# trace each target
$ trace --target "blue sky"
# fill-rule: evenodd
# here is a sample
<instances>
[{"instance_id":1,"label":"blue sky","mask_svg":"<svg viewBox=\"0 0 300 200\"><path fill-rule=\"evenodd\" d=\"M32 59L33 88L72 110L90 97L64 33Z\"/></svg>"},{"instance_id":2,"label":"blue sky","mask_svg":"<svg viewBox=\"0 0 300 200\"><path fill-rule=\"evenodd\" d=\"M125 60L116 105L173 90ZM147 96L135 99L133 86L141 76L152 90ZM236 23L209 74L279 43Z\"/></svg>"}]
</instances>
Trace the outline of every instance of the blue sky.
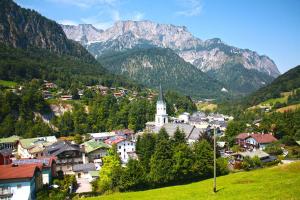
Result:
<instances>
[{"instance_id":1,"label":"blue sky","mask_svg":"<svg viewBox=\"0 0 300 200\"><path fill-rule=\"evenodd\" d=\"M43 15L60 23L67 24L90 23L94 25L98 28L105 29L111 26L115 21L122 20L140 20L147 19L155 22L186 26L190 32L201 39L220 38L226 43L241 48L247 48L268 56L273 59L282 73L293 67L300 64L300 0L147 0L44 0L15 0L18 4L24 7L35 9Z\"/></svg>"}]
</instances>

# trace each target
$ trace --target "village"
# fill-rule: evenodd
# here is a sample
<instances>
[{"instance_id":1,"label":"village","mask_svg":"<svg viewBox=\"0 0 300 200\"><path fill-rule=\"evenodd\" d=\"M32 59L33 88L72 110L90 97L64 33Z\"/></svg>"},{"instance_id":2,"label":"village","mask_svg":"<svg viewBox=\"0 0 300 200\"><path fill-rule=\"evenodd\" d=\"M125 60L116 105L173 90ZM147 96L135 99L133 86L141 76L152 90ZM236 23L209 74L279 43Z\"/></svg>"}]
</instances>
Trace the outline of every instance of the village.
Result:
<instances>
[{"instance_id":1,"label":"village","mask_svg":"<svg viewBox=\"0 0 300 200\"><path fill-rule=\"evenodd\" d=\"M108 155L109 149L115 148L124 167L130 159L139 159L136 153L136 144L138 137L146 133L157 134L162 128L168 133L169 137L173 137L176 130L182 131L189 145L204 137L212 138L215 131L217 138L218 153L223 157L228 159L228 168L232 170L239 169L244 158L257 158L264 163L278 163L279 158L268 154L264 150L268 145L278 141L271 133L241 133L236 136L234 149L224 140L226 128L228 123L233 117L217 113L206 113L198 111L193 113L184 112L176 117L169 117L167 112L166 105L161 87L160 86L156 107L155 121L146 122L144 131L135 132L129 129L115 130L107 132L88 133L80 138L81 143L76 142L66 137L57 138L54 136L49 136L24 139L18 136L13 136L0 139L0 198L19 199L26 197L26 199L35 199L37 191L44 187L56 188L59 187L54 180L58 177L62 177L70 175L76 178L76 182L69 185L69 193L87 193L92 191L92 182L98 179L103 163L103 158ZM47 87L54 88L53 84L46 83ZM282 147L284 157L288 152ZM70 97L62 96L62 98L72 98ZM124 90L119 94L125 94ZM50 98L48 95L44 98Z\"/></svg>"}]
</instances>

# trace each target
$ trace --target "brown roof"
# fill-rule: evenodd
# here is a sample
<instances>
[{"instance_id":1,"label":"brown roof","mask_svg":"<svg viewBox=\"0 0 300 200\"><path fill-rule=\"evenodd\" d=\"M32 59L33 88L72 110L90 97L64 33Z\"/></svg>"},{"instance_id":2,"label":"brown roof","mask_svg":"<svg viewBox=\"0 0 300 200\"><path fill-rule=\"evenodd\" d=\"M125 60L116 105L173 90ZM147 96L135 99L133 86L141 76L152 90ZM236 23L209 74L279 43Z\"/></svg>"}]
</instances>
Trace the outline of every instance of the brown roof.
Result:
<instances>
[{"instance_id":1,"label":"brown roof","mask_svg":"<svg viewBox=\"0 0 300 200\"><path fill-rule=\"evenodd\" d=\"M0 180L19 179L32 178L34 175L36 170L40 170L42 166L41 165L33 164L31 165L22 165L18 166L10 165L1 165L0 168Z\"/></svg>"},{"instance_id":2,"label":"brown roof","mask_svg":"<svg viewBox=\"0 0 300 200\"><path fill-rule=\"evenodd\" d=\"M250 136L254 139L259 143L269 143L277 141L277 139L271 134L253 134Z\"/></svg>"},{"instance_id":3,"label":"brown roof","mask_svg":"<svg viewBox=\"0 0 300 200\"><path fill-rule=\"evenodd\" d=\"M236 139L245 139L251 135L250 133L240 133L237 137L236 135Z\"/></svg>"}]
</instances>

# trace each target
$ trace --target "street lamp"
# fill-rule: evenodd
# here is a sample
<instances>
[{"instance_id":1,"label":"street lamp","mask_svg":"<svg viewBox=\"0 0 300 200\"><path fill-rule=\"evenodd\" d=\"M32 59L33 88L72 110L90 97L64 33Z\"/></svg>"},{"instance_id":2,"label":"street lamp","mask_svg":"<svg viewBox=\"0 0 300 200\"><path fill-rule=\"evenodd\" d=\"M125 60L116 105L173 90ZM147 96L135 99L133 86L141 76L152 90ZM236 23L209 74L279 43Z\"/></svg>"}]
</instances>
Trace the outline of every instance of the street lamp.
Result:
<instances>
[{"instance_id":1,"label":"street lamp","mask_svg":"<svg viewBox=\"0 0 300 200\"><path fill-rule=\"evenodd\" d=\"M214 130L214 179L213 190L215 194L217 192L216 187L216 128L214 127L213 126Z\"/></svg>"}]
</instances>

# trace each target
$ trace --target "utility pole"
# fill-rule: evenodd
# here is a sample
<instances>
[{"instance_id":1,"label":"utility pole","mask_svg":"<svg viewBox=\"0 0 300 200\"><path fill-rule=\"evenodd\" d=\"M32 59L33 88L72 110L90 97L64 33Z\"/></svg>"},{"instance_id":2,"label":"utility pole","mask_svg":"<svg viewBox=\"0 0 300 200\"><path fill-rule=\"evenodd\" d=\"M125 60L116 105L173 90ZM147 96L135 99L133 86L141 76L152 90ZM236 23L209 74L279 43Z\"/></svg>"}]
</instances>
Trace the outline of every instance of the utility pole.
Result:
<instances>
[{"instance_id":1,"label":"utility pole","mask_svg":"<svg viewBox=\"0 0 300 200\"><path fill-rule=\"evenodd\" d=\"M214 126L214 179L213 190L215 194L216 192L216 129Z\"/></svg>"}]
</instances>

